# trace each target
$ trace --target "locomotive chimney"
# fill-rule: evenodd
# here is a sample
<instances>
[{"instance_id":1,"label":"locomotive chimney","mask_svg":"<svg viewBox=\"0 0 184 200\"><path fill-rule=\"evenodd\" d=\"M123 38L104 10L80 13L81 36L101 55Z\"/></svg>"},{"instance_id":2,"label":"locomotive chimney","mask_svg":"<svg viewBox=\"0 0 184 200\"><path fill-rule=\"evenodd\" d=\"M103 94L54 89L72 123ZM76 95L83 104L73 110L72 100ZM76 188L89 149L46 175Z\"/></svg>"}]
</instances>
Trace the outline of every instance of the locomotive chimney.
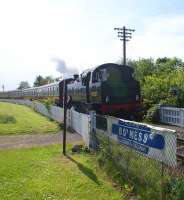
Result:
<instances>
[{"instance_id":1,"label":"locomotive chimney","mask_svg":"<svg viewBox=\"0 0 184 200\"><path fill-rule=\"evenodd\" d=\"M77 80L79 77L79 75L77 74L72 75L74 76L74 80Z\"/></svg>"}]
</instances>

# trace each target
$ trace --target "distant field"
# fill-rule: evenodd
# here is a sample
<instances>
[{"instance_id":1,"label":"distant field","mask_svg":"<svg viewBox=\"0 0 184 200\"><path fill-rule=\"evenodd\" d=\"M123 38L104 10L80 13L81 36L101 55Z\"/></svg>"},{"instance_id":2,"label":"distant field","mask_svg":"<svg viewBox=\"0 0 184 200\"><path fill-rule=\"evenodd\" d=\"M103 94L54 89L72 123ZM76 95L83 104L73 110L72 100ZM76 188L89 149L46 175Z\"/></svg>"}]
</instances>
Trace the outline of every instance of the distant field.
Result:
<instances>
[{"instance_id":1,"label":"distant field","mask_svg":"<svg viewBox=\"0 0 184 200\"><path fill-rule=\"evenodd\" d=\"M118 200L123 199L123 193L118 192L112 185L112 184L106 176L104 172L98 168L95 159L93 155L81 153L73 155L70 152L70 158L64 157L61 153L61 146L59 145L39 148L12 150L0 150L0 199L3 200Z\"/></svg>"},{"instance_id":2,"label":"distant field","mask_svg":"<svg viewBox=\"0 0 184 200\"><path fill-rule=\"evenodd\" d=\"M32 109L25 106L17 105L16 104L4 103L0 102L0 136L3 135L8 135L29 134L34 134L51 133L55 133L59 131L59 127L57 123L52 121L51 121L45 117L33 111Z\"/></svg>"}]
</instances>

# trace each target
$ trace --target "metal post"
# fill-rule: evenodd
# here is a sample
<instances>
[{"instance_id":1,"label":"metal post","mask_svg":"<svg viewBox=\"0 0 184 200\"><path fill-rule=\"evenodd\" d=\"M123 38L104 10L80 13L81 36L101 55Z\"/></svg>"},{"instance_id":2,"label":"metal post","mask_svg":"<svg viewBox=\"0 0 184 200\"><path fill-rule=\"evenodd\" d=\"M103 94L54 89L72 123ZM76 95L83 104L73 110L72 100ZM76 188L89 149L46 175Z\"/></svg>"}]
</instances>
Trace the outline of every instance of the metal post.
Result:
<instances>
[{"instance_id":1,"label":"metal post","mask_svg":"<svg viewBox=\"0 0 184 200\"><path fill-rule=\"evenodd\" d=\"M63 133L63 154L66 155L66 129L67 115L67 100L66 102L67 96L67 84L65 79L64 81L63 92L64 100L63 98L64 104L63 102L64 112L64 118Z\"/></svg>"},{"instance_id":2,"label":"metal post","mask_svg":"<svg viewBox=\"0 0 184 200\"><path fill-rule=\"evenodd\" d=\"M4 85L2 85L2 88L4 94Z\"/></svg>"},{"instance_id":3,"label":"metal post","mask_svg":"<svg viewBox=\"0 0 184 200\"><path fill-rule=\"evenodd\" d=\"M164 164L162 161L161 166L161 200L165 200L165 193L164 188L165 190L164 185Z\"/></svg>"},{"instance_id":4,"label":"metal post","mask_svg":"<svg viewBox=\"0 0 184 200\"><path fill-rule=\"evenodd\" d=\"M123 59L123 64L126 65L126 38L125 25L123 28L123 56L124 54Z\"/></svg>"},{"instance_id":5,"label":"metal post","mask_svg":"<svg viewBox=\"0 0 184 200\"><path fill-rule=\"evenodd\" d=\"M89 147L95 150L97 147L97 143L95 133L96 135L96 112L94 111L90 111L90 128L89 143Z\"/></svg>"}]
</instances>

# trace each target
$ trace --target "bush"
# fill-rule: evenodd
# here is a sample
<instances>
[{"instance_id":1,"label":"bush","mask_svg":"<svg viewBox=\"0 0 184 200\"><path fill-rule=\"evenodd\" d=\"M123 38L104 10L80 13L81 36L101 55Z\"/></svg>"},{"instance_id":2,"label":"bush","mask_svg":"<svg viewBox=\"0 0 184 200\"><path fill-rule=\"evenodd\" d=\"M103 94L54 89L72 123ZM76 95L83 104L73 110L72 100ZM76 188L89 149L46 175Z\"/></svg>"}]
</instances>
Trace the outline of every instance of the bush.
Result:
<instances>
[{"instance_id":1,"label":"bush","mask_svg":"<svg viewBox=\"0 0 184 200\"><path fill-rule=\"evenodd\" d=\"M16 121L15 117L8 115L0 115L0 124L7 124L12 123L16 123Z\"/></svg>"},{"instance_id":2,"label":"bush","mask_svg":"<svg viewBox=\"0 0 184 200\"><path fill-rule=\"evenodd\" d=\"M166 199L179 200L183 200L184 196L184 180L176 178L175 179L167 180L169 181L165 183L165 188L164 186L166 197Z\"/></svg>"},{"instance_id":3,"label":"bush","mask_svg":"<svg viewBox=\"0 0 184 200\"><path fill-rule=\"evenodd\" d=\"M160 104L156 104L152 106L147 112L146 117L145 115L145 120L149 122L154 122L158 123L160 119L159 112L160 108Z\"/></svg>"}]
</instances>

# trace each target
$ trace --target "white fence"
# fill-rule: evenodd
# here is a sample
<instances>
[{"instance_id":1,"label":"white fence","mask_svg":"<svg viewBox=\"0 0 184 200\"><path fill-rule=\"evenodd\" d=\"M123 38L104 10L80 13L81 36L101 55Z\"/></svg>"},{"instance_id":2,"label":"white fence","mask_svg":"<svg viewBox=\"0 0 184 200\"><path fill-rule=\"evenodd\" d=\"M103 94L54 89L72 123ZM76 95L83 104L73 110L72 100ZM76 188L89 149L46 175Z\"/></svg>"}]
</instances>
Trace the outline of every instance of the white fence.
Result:
<instances>
[{"instance_id":1,"label":"white fence","mask_svg":"<svg viewBox=\"0 0 184 200\"><path fill-rule=\"evenodd\" d=\"M174 167L176 166L176 135L175 131L163 128L153 126L137 122L120 119L113 117L109 116L101 117L107 119L107 129L105 130L98 128L96 132L110 138L113 141L117 144L121 144L122 146L126 146L131 149L145 156L164 163L167 165Z\"/></svg>"},{"instance_id":2,"label":"white fence","mask_svg":"<svg viewBox=\"0 0 184 200\"><path fill-rule=\"evenodd\" d=\"M174 131L162 128L147 125L120 119L108 116L99 116L104 120L97 119L94 112L89 115L77 112L71 109L67 113L67 126L71 128L81 135L85 143L88 147L91 145L95 145L95 136L96 128L99 124L102 125L105 118L106 124L106 130L102 127L104 134L111 138L117 143L128 142L124 145L128 145L131 148L137 149L146 150L146 156L147 156L165 163L172 166L176 166L176 135ZM33 108L36 111L46 116L59 122L63 122L63 109L59 107L53 106L49 106L49 109L43 104L39 102L34 102L27 100L19 100L1 99L0 101L26 105ZM170 123L175 124L182 123L184 126L184 109L161 107L161 116L164 123ZM155 149L154 145L158 142L151 141L155 138L158 139L159 137L162 138L162 143L164 139L164 143L165 145L163 150ZM142 140L148 140L148 146L147 148ZM129 134L130 138L126 138Z\"/></svg>"},{"instance_id":3,"label":"white fence","mask_svg":"<svg viewBox=\"0 0 184 200\"><path fill-rule=\"evenodd\" d=\"M91 120L90 119L90 115L85 114L77 112L73 110L70 110L70 127L82 136L84 141L87 146L89 146L89 141L90 143L89 139L90 133L90 124Z\"/></svg>"},{"instance_id":4,"label":"white fence","mask_svg":"<svg viewBox=\"0 0 184 200\"><path fill-rule=\"evenodd\" d=\"M179 126L184 127L184 108L167 107L161 107L160 110L160 121L163 123Z\"/></svg>"}]
</instances>

